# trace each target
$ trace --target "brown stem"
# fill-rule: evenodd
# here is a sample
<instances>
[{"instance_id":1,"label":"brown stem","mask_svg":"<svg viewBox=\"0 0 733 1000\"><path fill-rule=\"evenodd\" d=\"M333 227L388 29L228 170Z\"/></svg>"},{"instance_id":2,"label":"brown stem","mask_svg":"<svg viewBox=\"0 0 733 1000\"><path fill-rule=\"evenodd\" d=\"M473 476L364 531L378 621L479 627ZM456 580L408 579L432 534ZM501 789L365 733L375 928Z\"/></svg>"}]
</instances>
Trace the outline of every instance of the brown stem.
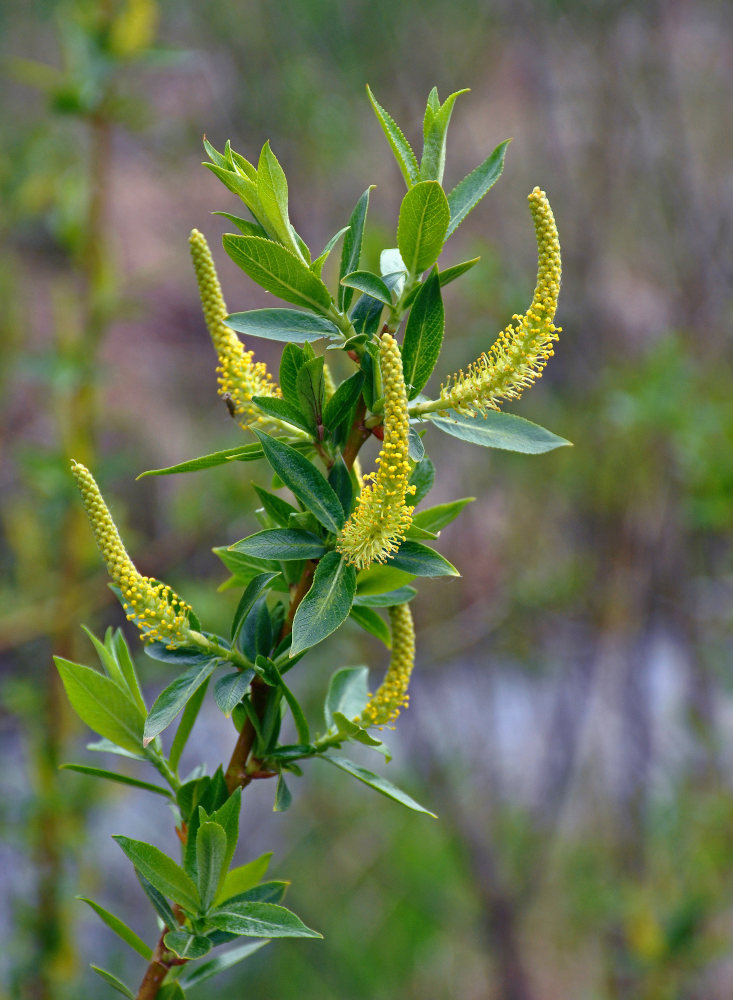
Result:
<instances>
[{"instance_id":1,"label":"brown stem","mask_svg":"<svg viewBox=\"0 0 733 1000\"><path fill-rule=\"evenodd\" d=\"M354 421L350 433L343 450L342 457L347 468L351 469L361 447L369 437L371 433L370 429L366 428L364 424L364 420L366 413L366 407L362 398L357 407Z\"/></svg>"},{"instance_id":2,"label":"brown stem","mask_svg":"<svg viewBox=\"0 0 733 1000\"><path fill-rule=\"evenodd\" d=\"M157 944L136 996L136 1000L154 1000L157 996L164 979L172 964L180 964L179 962L173 963L166 962L163 956L167 954L164 943L164 938L169 929L165 928L162 933Z\"/></svg>"}]
</instances>

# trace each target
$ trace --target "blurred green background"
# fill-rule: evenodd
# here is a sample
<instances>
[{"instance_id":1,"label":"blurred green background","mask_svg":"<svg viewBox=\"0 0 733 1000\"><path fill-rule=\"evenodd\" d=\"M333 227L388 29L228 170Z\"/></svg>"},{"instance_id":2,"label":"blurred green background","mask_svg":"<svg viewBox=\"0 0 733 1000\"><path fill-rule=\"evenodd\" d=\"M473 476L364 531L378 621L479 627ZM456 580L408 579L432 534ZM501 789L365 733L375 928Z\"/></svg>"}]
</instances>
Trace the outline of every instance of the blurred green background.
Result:
<instances>
[{"instance_id":1,"label":"blurred green background","mask_svg":"<svg viewBox=\"0 0 733 1000\"><path fill-rule=\"evenodd\" d=\"M365 97L366 82L418 146L426 92L472 88L457 104L449 137L446 183L450 187L510 135L505 174L455 237L455 261L480 254L482 263L446 291L448 327L438 378L473 359L532 295L536 254L525 197L536 183L549 192L565 251L560 344L542 382L511 409L573 440L576 447L537 457L480 451L430 432L425 443L438 468L434 500L478 496L439 547L463 572L458 582L428 581L417 599L418 661L411 706L393 736L392 776L441 815L437 823L310 767L289 813L274 815L269 782L246 792L242 859L274 847L277 876L293 879L289 902L326 941L272 944L218 984L218 997L317 1000L719 1000L733 993L733 720L731 627L733 503L733 175L729 134L733 76L733 9L727 0L452 0L279 0L97 0L0 3L4 138L0 152L0 380L2 517L0 603L2 797L0 998L52 1000L103 994L86 965L93 960L136 983L143 970L72 896L92 894L152 941L154 920L110 834L144 836L174 850L168 811L57 770L59 762L85 759L85 738L69 717L50 666L51 651L87 659L80 620L97 629L121 622L67 474L69 454L93 466L141 570L170 581L214 628L225 628L236 596L214 593L224 574L210 550L254 530L250 466L135 483L137 473L241 442L215 392L214 358L202 322L185 241L195 225L216 245L225 225L211 210L239 211L234 199L200 166L202 134L254 157L267 137L289 176L293 223L316 248L343 224L363 188L374 182L368 254L392 244L402 182ZM297 678L315 715L329 671L343 662L383 665L384 651L351 629ZM234 735L214 709L195 732L211 766L228 757ZM257 291L215 250L230 308L261 305ZM153 694L166 682L166 669L143 657L142 669Z\"/></svg>"}]
</instances>

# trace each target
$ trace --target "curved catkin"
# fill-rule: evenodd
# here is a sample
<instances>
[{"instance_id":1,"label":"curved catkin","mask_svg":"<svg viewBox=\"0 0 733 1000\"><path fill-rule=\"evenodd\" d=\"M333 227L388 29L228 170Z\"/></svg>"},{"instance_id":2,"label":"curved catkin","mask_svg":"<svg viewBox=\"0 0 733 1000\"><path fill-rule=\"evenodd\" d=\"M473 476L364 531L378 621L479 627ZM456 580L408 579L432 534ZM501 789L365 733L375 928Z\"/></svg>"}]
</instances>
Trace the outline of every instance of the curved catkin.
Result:
<instances>
[{"instance_id":1,"label":"curved catkin","mask_svg":"<svg viewBox=\"0 0 733 1000\"><path fill-rule=\"evenodd\" d=\"M402 708L409 705L408 685L414 664L415 650L415 631L409 604L403 604L389 608L392 634L392 653L389 666L383 681L376 693L371 696L361 716L357 721L363 726L381 726L390 724L396 720Z\"/></svg>"},{"instance_id":2,"label":"curved catkin","mask_svg":"<svg viewBox=\"0 0 733 1000\"><path fill-rule=\"evenodd\" d=\"M382 448L377 458L378 472L364 476L365 483L354 511L344 527L337 546L349 562L361 570L375 561L383 562L398 549L411 523L412 509L405 502L405 497L415 489L409 486L410 466L408 455L409 429L408 404L399 346L391 334L385 333L380 340L380 364L384 394L384 435Z\"/></svg>"},{"instance_id":3,"label":"curved catkin","mask_svg":"<svg viewBox=\"0 0 733 1000\"><path fill-rule=\"evenodd\" d=\"M139 573L126 551L110 512L92 475L84 465L72 461L72 470L97 543L112 581L122 592L123 608L129 621L133 621L139 629L145 642L161 641L170 648L190 642L188 620L191 608L168 586Z\"/></svg>"},{"instance_id":4,"label":"curved catkin","mask_svg":"<svg viewBox=\"0 0 733 1000\"><path fill-rule=\"evenodd\" d=\"M554 217L545 192L536 187L528 197L535 228L538 250L538 275L533 300L526 314L513 316L514 324L507 327L488 351L469 367L467 373L462 371L449 377L441 389L441 400L449 407L464 415L485 414L488 409L497 409L500 401L519 397L527 386L540 377L548 359L554 354L553 345L562 329L553 325L560 290L561 272L560 244Z\"/></svg>"},{"instance_id":5,"label":"curved catkin","mask_svg":"<svg viewBox=\"0 0 733 1000\"><path fill-rule=\"evenodd\" d=\"M279 387L274 384L264 362L254 362L252 351L246 351L236 334L223 322L228 314L210 250L206 240L202 233L194 228L189 237L190 249L206 324L219 360L217 370L219 394L226 399L233 415L239 424L245 429L255 424L263 428L273 424L272 420L263 415L252 402L253 396L281 396Z\"/></svg>"}]
</instances>

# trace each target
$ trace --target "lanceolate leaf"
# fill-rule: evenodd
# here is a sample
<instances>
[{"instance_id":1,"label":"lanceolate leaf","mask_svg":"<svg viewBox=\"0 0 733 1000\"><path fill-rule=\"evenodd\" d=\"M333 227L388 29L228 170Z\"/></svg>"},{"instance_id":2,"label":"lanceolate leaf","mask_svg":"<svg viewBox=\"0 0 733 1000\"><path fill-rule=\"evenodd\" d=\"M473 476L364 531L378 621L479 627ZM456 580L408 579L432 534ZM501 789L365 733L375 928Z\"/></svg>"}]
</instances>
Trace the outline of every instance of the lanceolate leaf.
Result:
<instances>
[{"instance_id":1,"label":"lanceolate leaf","mask_svg":"<svg viewBox=\"0 0 733 1000\"><path fill-rule=\"evenodd\" d=\"M385 304L390 305L392 301L391 291L380 276L368 271L356 271L344 276L341 280L341 284L353 289L355 289L367 294Z\"/></svg>"},{"instance_id":2,"label":"lanceolate leaf","mask_svg":"<svg viewBox=\"0 0 733 1000\"><path fill-rule=\"evenodd\" d=\"M404 792L387 780L355 764L349 760L341 757L323 754L315 758L326 761L358 779L380 793L402 804L415 811L425 813L436 818L435 814L418 803Z\"/></svg>"},{"instance_id":3,"label":"lanceolate leaf","mask_svg":"<svg viewBox=\"0 0 733 1000\"><path fill-rule=\"evenodd\" d=\"M311 423L296 405L295 407L289 400L276 397L253 396L253 401L261 412L306 432L311 437L313 433Z\"/></svg>"},{"instance_id":4,"label":"lanceolate leaf","mask_svg":"<svg viewBox=\"0 0 733 1000\"><path fill-rule=\"evenodd\" d=\"M324 264L333 249L340 238L348 231L348 226L341 229L329 239L320 255L311 263L310 267L313 272L320 276Z\"/></svg>"},{"instance_id":5,"label":"lanceolate leaf","mask_svg":"<svg viewBox=\"0 0 733 1000\"><path fill-rule=\"evenodd\" d=\"M272 573L263 573L253 578L246 587L237 608L232 622L231 639L234 642L244 621L252 609L256 601L267 586L278 574Z\"/></svg>"},{"instance_id":6,"label":"lanceolate leaf","mask_svg":"<svg viewBox=\"0 0 733 1000\"><path fill-rule=\"evenodd\" d=\"M69 763L60 765L60 769L69 770L118 783L142 789L168 798L172 798L170 791L164 787L147 782L122 774L85 765Z\"/></svg>"},{"instance_id":7,"label":"lanceolate leaf","mask_svg":"<svg viewBox=\"0 0 733 1000\"><path fill-rule=\"evenodd\" d=\"M281 245L258 237L250 237L227 234L223 237L224 248L235 263L253 280L266 290L295 305L321 312L327 311L331 303L331 296L322 280L312 272L300 258Z\"/></svg>"},{"instance_id":8,"label":"lanceolate leaf","mask_svg":"<svg viewBox=\"0 0 733 1000\"><path fill-rule=\"evenodd\" d=\"M277 236L278 240L299 256L301 251L294 237L288 214L288 187L285 175L267 140L262 148L257 171L257 191L260 203L271 232Z\"/></svg>"},{"instance_id":9,"label":"lanceolate leaf","mask_svg":"<svg viewBox=\"0 0 733 1000\"><path fill-rule=\"evenodd\" d=\"M340 336L338 329L328 320L321 316L296 310L281 308L266 308L230 314L226 320L227 326L244 337L257 337L275 341L299 343Z\"/></svg>"},{"instance_id":10,"label":"lanceolate leaf","mask_svg":"<svg viewBox=\"0 0 733 1000\"><path fill-rule=\"evenodd\" d=\"M208 685L207 679L190 698L185 708L172 743L169 756L170 765L176 772L182 754L199 713Z\"/></svg>"},{"instance_id":11,"label":"lanceolate leaf","mask_svg":"<svg viewBox=\"0 0 733 1000\"><path fill-rule=\"evenodd\" d=\"M415 275L422 273L434 264L440 253L445 238L450 216L450 211L446 197L440 185L435 181L423 181L411 188L403 200L400 210L397 235L398 239L398 247L410 274Z\"/></svg>"},{"instance_id":12,"label":"lanceolate leaf","mask_svg":"<svg viewBox=\"0 0 733 1000\"><path fill-rule=\"evenodd\" d=\"M286 527L289 522L290 515L299 513L294 506L275 494L271 493L254 483L252 485L260 500L266 513L279 527Z\"/></svg>"},{"instance_id":13,"label":"lanceolate leaf","mask_svg":"<svg viewBox=\"0 0 733 1000\"><path fill-rule=\"evenodd\" d=\"M123 836L113 836L138 871L165 897L178 903L190 912L197 912L200 904L199 895L194 883L182 868L155 846L141 841L133 840Z\"/></svg>"},{"instance_id":14,"label":"lanceolate leaf","mask_svg":"<svg viewBox=\"0 0 733 1000\"><path fill-rule=\"evenodd\" d=\"M318 564L311 588L300 603L293 622L293 637L290 652L292 656L319 643L339 627L349 614L356 588L356 569L347 563L338 552L333 551L326 554Z\"/></svg>"},{"instance_id":15,"label":"lanceolate leaf","mask_svg":"<svg viewBox=\"0 0 733 1000\"><path fill-rule=\"evenodd\" d=\"M227 873L218 895L218 901L225 901L250 889L257 885L266 874L272 855L271 851L246 864L233 869Z\"/></svg>"},{"instance_id":16,"label":"lanceolate leaf","mask_svg":"<svg viewBox=\"0 0 733 1000\"><path fill-rule=\"evenodd\" d=\"M296 383L298 371L305 364L306 358L302 348L291 342L284 346L279 369L279 381L284 398L292 404L298 406Z\"/></svg>"},{"instance_id":17,"label":"lanceolate leaf","mask_svg":"<svg viewBox=\"0 0 733 1000\"><path fill-rule=\"evenodd\" d=\"M572 445L569 441L536 424L518 416L498 411L490 411L484 416L466 417L448 410L447 415L433 418L432 422L441 430L448 434L477 445L530 454L540 454L562 447Z\"/></svg>"},{"instance_id":18,"label":"lanceolate leaf","mask_svg":"<svg viewBox=\"0 0 733 1000\"><path fill-rule=\"evenodd\" d=\"M420 180L434 180L442 183L445 162L446 144L446 136L454 103L458 96L468 91L464 90L451 94L441 106L438 99L437 89L431 92L426 109L423 132L424 136L423 153L420 166Z\"/></svg>"},{"instance_id":19,"label":"lanceolate leaf","mask_svg":"<svg viewBox=\"0 0 733 1000\"><path fill-rule=\"evenodd\" d=\"M378 103L368 85L367 92L371 103L394 154L409 190L419 179L419 169L416 157L409 143L400 129L388 113Z\"/></svg>"},{"instance_id":20,"label":"lanceolate leaf","mask_svg":"<svg viewBox=\"0 0 733 1000\"><path fill-rule=\"evenodd\" d=\"M217 705L224 715L229 717L244 695L248 691L250 683L254 675L254 671L247 670L227 675L217 680L214 689L214 698Z\"/></svg>"},{"instance_id":21,"label":"lanceolate leaf","mask_svg":"<svg viewBox=\"0 0 733 1000\"><path fill-rule=\"evenodd\" d=\"M359 398L364 381L364 375L363 371L358 371L339 385L331 398L326 404L324 410L323 422L327 430L334 432L344 420L350 416L351 410Z\"/></svg>"},{"instance_id":22,"label":"lanceolate leaf","mask_svg":"<svg viewBox=\"0 0 733 1000\"><path fill-rule=\"evenodd\" d=\"M60 657L54 657L55 662L71 705L76 713L94 732L133 753L139 753L142 747L143 728L143 716L138 705L115 683L107 677L88 667L74 663Z\"/></svg>"},{"instance_id":23,"label":"lanceolate leaf","mask_svg":"<svg viewBox=\"0 0 733 1000\"><path fill-rule=\"evenodd\" d=\"M328 531L336 534L344 524L344 513L338 497L318 469L301 454L282 442L259 431L255 432L262 445L267 460L280 479Z\"/></svg>"},{"instance_id":24,"label":"lanceolate leaf","mask_svg":"<svg viewBox=\"0 0 733 1000\"><path fill-rule=\"evenodd\" d=\"M196 836L197 880L202 909L207 910L215 899L223 873L223 867L227 851L227 839L224 829L218 823L208 821L200 823Z\"/></svg>"},{"instance_id":25,"label":"lanceolate leaf","mask_svg":"<svg viewBox=\"0 0 733 1000\"><path fill-rule=\"evenodd\" d=\"M294 560L319 558L326 552L323 542L315 535L307 531L284 528L276 528L264 530L230 545L231 550L258 557L277 560Z\"/></svg>"},{"instance_id":26,"label":"lanceolate leaf","mask_svg":"<svg viewBox=\"0 0 733 1000\"><path fill-rule=\"evenodd\" d=\"M301 412L306 415L311 432L314 437L318 437L323 423L323 408L325 392L325 387L323 370L324 366L324 358L320 356L307 361L299 370L296 379L296 391Z\"/></svg>"},{"instance_id":27,"label":"lanceolate leaf","mask_svg":"<svg viewBox=\"0 0 733 1000\"><path fill-rule=\"evenodd\" d=\"M77 895L78 900L85 902L102 920L110 929L146 960L149 961L152 955L152 950L139 936L120 919L89 898Z\"/></svg>"},{"instance_id":28,"label":"lanceolate leaf","mask_svg":"<svg viewBox=\"0 0 733 1000\"><path fill-rule=\"evenodd\" d=\"M200 471L209 468L230 463L234 461L254 461L263 457L262 448L256 443L255 443L224 450L194 459L166 468L145 471L136 478L140 479L149 476L158 476Z\"/></svg>"},{"instance_id":29,"label":"lanceolate leaf","mask_svg":"<svg viewBox=\"0 0 733 1000\"><path fill-rule=\"evenodd\" d=\"M119 993L131 1000L135 1000L134 995L130 989L121 981L111 973L91 963L90 968L105 981L105 982Z\"/></svg>"},{"instance_id":30,"label":"lanceolate leaf","mask_svg":"<svg viewBox=\"0 0 733 1000\"><path fill-rule=\"evenodd\" d=\"M507 146L511 140L506 140L497 146L488 158L461 181L448 195L448 202L450 210L450 220L446 235L447 239L496 182L502 173Z\"/></svg>"},{"instance_id":31,"label":"lanceolate leaf","mask_svg":"<svg viewBox=\"0 0 733 1000\"><path fill-rule=\"evenodd\" d=\"M369 606L359 606L355 605L351 607L350 617L366 631L380 640L387 648L391 648L391 633L389 628L383 618Z\"/></svg>"},{"instance_id":32,"label":"lanceolate leaf","mask_svg":"<svg viewBox=\"0 0 733 1000\"><path fill-rule=\"evenodd\" d=\"M191 989L215 975L228 969L241 962L266 945L268 941L264 940L245 943L201 965L187 966L178 981L186 990Z\"/></svg>"},{"instance_id":33,"label":"lanceolate leaf","mask_svg":"<svg viewBox=\"0 0 733 1000\"><path fill-rule=\"evenodd\" d=\"M324 715L327 728L331 728L334 724L334 713L340 713L348 719L354 719L360 716L368 700L368 668L364 666L341 668L332 675L324 705Z\"/></svg>"},{"instance_id":34,"label":"lanceolate leaf","mask_svg":"<svg viewBox=\"0 0 733 1000\"><path fill-rule=\"evenodd\" d=\"M164 730L176 717L199 687L206 681L220 663L216 657L212 657L202 664L193 665L163 690L156 700L145 723L144 740L145 746Z\"/></svg>"},{"instance_id":35,"label":"lanceolate leaf","mask_svg":"<svg viewBox=\"0 0 733 1000\"><path fill-rule=\"evenodd\" d=\"M339 281L345 275L358 269L360 261L364 227L369 203L370 187L362 195L356 205L349 220L349 227L344 239L339 274ZM353 297L353 290L339 284L338 295L338 305L340 310L344 312L348 311Z\"/></svg>"},{"instance_id":36,"label":"lanceolate leaf","mask_svg":"<svg viewBox=\"0 0 733 1000\"><path fill-rule=\"evenodd\" d=\"M209 919L210 925L221 930L245 936L266 937L308 937L321 938L321 934L308 928L294 913L284 907L269 903L245 902L226 905L211 913Z\"/></svg>"},{"instance_id":37,"label":"lanceolate leaf","mask_svg":"<svg viewBox=\"0 0 733 1000\"><path fill-rule=\"evenodd\" d=\"M435 577L448 576L460 576L458 570L440 554L434 550L418 542L408 540L402 543L397 553L389 560L388 565L419 576Z\"/></svg>"},{"instance_id":38,"label":"lanceolate leaf","mask_svg":"<svg viewBox=\"0 0 733 1000\"><path fill-rule=\"evenodd\" d=\"M446 525L450 523L459 515L466 505L474 501L474 497L467 497L434 506L418 512L413 515L413 523L429 531L439 533Z\"/></svg>"},{"instance_id":39,"label":"lanceolate leaf","mask_svg":"<svg viewBox=\"0 0 733 1000\"><path fill-rule=\"evenodd\" d=\"M403 586L385 593L373 594L361 594L357 591L354 601L354 606L367 607L388 607L409 602L416 596L417 592L415 588L410 586Z\"/></svg>"},{"instance_id":40,"label":"lanceolate leaf","mask_svg":"<svg viewBox=\"0 0 733 1000\"><path fill-rule=\"evenodd\" d=\"M441 350L444 328L444 313L437 270L433 270L420 289L410 313L406 327L402 350L402 355L405 383L409 387L408 398L412 399L420 392L427 382L434 368Z\"/></svg>"},{"instance_id":41,"label":"lanceolate leaf","mask_svg":"<svg viewBox=\"0 0 733 1000\"><path fill-rule=\"evenodd\" d=\"M164 942L166 948L175 953L178 957L193 960L203 957L212 950L212 941L204 935L193 935L186 931L180 931L171 931L165 935Z\"/></svg>"}]
</instances>

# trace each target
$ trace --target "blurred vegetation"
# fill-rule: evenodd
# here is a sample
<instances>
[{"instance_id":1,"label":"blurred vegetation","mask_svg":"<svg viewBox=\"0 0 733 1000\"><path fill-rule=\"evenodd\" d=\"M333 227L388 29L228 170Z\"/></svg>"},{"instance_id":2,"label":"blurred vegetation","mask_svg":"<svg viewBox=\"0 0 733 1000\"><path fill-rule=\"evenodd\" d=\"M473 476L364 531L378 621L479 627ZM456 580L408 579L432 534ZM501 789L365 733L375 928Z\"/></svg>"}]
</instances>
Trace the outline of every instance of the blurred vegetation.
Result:
<instances>
[{"instance_id":1,"label":"blurred vegetation","mask_svg":"<svg viewBox=\"0 0 733 1000\"><path fill-rule=\"evenodd\" d=\"M497 453L481 465L452 443L441 454L446 499L455 480L479 498L441 549L464 573L460 582L432 584L418 605L418 677L394 767L418 768L439 825L315 781L294 806L306 832L297 838L254 799L251 836L262 821L281 836L296 909L327 935L325 944L272 944L229 980L231 996L415 998L718 1000L733 990L731 645L733 206L727 124L733 69L730 4L560 0L310 3L45 0L0 6L7 136L0 156L0 233L5 244L0 321L3 498L0 603L6 769L3 808L10 910L2 923L17 930L2 962L0 996L59 999L80 994L92 952L56 899L68 899L66 858L116 896L117 873L82 845L88 789L55 773L69 729L50 685L50 652L74 651L69 622L117 623L65 470L68 453L88 462L128 516L131 550L204 610L205 581L220 579L209 546L247 533L251 491L233 469L209 477L205 496L193 479L134 484L138 472L239 443L236 432L216 398L213 364L188 266L186 236L194 225L213 237L224 228L209 212L232 207L199 165L201 133L251 152L269 137L291 180L294 223L316 244L339 228L359 192L374 181L374 220L395 208L400 184L364 98L364 83L416 134L426 91L473 88L453 126L448 178L458 178L501 140L512 134L505 175L464 227L460 256L483 255L463 284L446 365L458 366L483 349L531 293L533 242L523 198L536 182L550 194L564 247L563 337L541 386L513 409L575 441L575 449L527 460ZM461 713L472 751L460 761L440 736L443 712ZM221 255L225 294L235 308L249 307ZM126 799L113 799L90 818L107 832ZM115 967L114 941L85 923ZM375 654L354 635L354 662Z\"/></svg>"}]
</instances>

